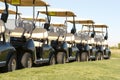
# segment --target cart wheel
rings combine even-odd
[[[87,52],[82,52],[81,55],[81,61],[88,61],[88,56]]]
[[[52,56],[50,58],[49,64],[51,65],[55,65],[56,64],[55,55],[53,53]]]
[[[76,53],[76,61],[79,62],[80,62],[80,54],[78,53]]]
[[[21,61],[21,65],[22,63],[23,68],[31,68],[32,66],[32,58],[30,53],[25,53],[22,58]]]
[[[57,63],[60,64],[64,64],[66,61],[66,57],[64,52],[58,52],[57,57]]]
[[[108,54],[108,58],[109,60],[111,56],[111,52],[109,52]]]
[[[8,62],[7,69],[7,71],[12,71],[16,70],[17,65],[16,56],[14,55],[12,55]]]
[[[102,60],[102,53],[101,52],[97,52],[96,55],[95,60]]]

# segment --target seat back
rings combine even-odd
[[[77,35],[79,36],[81,40],[85,40],[85,41],[89,40],[89,36],[88,33],[82,32]]]
[[[48,33],[46,29],[40,28],[35,28],[32,33],[32,34],[31,38],[39,40],[41,39],[45,39],[48,38]]]
[[[104,40],[102,35],[95,35],[94,40],[96,42],[100,42],[100,43],[104,41],[102,40]]]
[[[3,21],[1,19],[0,22],[0,33],[4,33],[5,31],[5,25]]]

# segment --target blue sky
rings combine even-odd
[[[110,45],[115,45],[120,42],[120,36],[119,38],[120,32],[120,9],[119,11],[120,5],[120,0],[46,0],[50,5],[51,3],[51,7],[62,8],[68,9],[74,11],[77,16],[77,17],[81,18],[92,19],[97,23],[103,23],[108,25],[109,27],[109,39],[108,41]]]
[[[120,42],[120,36],[119,38],[120,32],[120,9],[119,11],[120,5],[120,0],[44,0],[50,4],[52,8],[59,8],[68,9],[72,11],[76,14],[78,18],[92,19],[97,23],[103,23],[109,26],[109,38],[108,43],[109,41],[109,45],[115,45]],[[32,15],[31,10],[31,9],[22,8],[20,9],[21,11],[19,12],[23,12],[24,15],[30,16]],[[0,6],[2,6],[4,5],[0,3]],[[80,29],[78,26],[77,29]],[[12,8],[14,7],[9,7]]]

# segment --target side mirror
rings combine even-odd
[[[8,16],[9,15],[8,12],[8,5],[6,3],[6,8],[1,15],[1,19],[5,24],[7,22]]]
[[[94,30],[91,34],[91,38],[94,38],[95,34],[95,32]]]
[[[106,41],[108,38],[108,34],[107,32],[104,38]]]
[[[72,28],[71,31],[72,34],[75,34],[76,33],[76,29],[74,28]]]
[[[49,23],[45,23],[44,26],[44,30],[45,28],[48,32],[49,30],[50,24]]]

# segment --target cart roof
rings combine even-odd
[[[104,24],[94,24],[94,27],[97,28],[108,28],[108,26]]]
[[[77,31],[80,32],[92,32],[94,31],[85,30],[81,31]],[[97,33],[105,33],[102,31],[95,31]]]
[[[10,10],[8,10],[9,14],[16,14],[16,11],[12,10],[8,9]],[[3,13],[4,9],[0,9],[0,13]],[[17,13],[20,14],[22,13]]]
[[[45,22],[46,20],[42,18],[37,18],[39,19],[34,19],[35,21],[41,22]],[[32,19],[34,18],[23,18],[21,19],[30,20],[34,20]]]
[[[60,24],[56,23],[52,24],[54,23],[49,24],[54,27],[66,27],[66,25],[64,24]]]
[[[94,21],[92,20],[75,20],[75,23],[78,24],[94,24]],[[73,23],[73,20],[68,20],[67,22]]]
[[[72,11],[68,10],[61,9],[57,9],[53,8],[54,9],[50,8],[52,9],[48,9],[48,15],[51,16],[66,17],[71,17],[76,16]],[[37,12],[40,12],[38,13],[46,14],[47,16],[47,14],[46,10],[41,10]]]
[[[104,24],[92,24],[94,25],[88,24],[83,25],[86,26],[94,26],[94,28],[108,28],[108,26]]]
[[[33,6],[33,0],[6,0],[7,2],[8,3],[12,5],[23,6]],[[50,5],[42,0],[35,0],[35,2],[34,6],[48,6]],[[4,0],[0,0],[0,1],[4,2]]]

